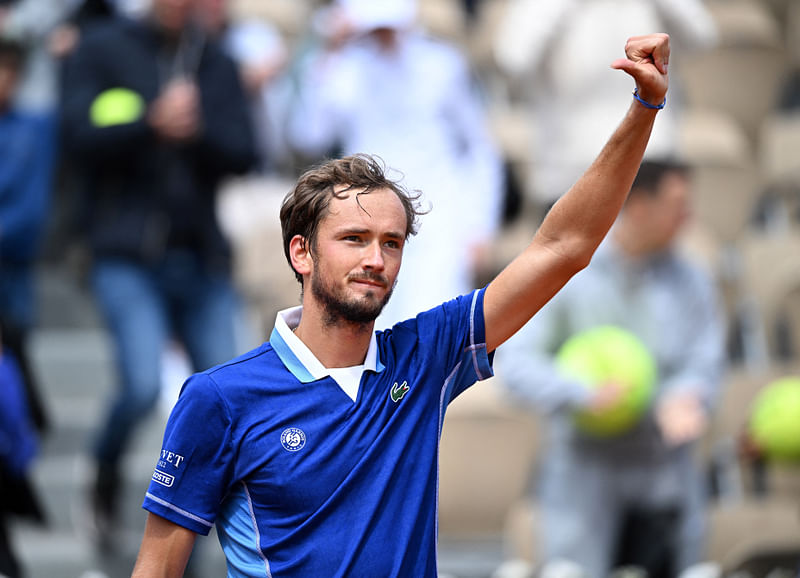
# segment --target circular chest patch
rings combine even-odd
[[[281,445],[288,451],[293,452],[298,451],[303,448],[306,442],[306,435],[301,429],[293,427],[285,429],[281,434]]]

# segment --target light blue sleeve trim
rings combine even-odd
[[[166,501],[148,492],[144,495],[149,499],[185,517],[210,528],[213,528],[213,523],[207,521]]]

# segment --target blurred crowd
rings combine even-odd
[[[23,576],[5,521],[15,517],[44,519],[29,473],[39,442],[53,431],[29,351],[30,335],[43,325],[37,306],[37,272],[43,265],[67,263],[76,283],[89,289],[113,345],[117,385],[86,449],[94,468],[88,495],[94,530],[103,548],[112,546],[124,481],[119,468],[137,428],[159,403],[171,355],[178,356],[189,372],[203,370],[254,346],[269,334],[275,311],[299,300],[299,290],[280,252],[277,212],[282,196],[305,168],[326,158],[359,152],[377,154],[408,189],[420,191],[426,211],[420,232],[407,246],[399,282],[377,326],[379,330],[486,282],[504,266],[509,243],[523,239],[591,162],[631,102],[629,78],[610,69],[629,36],[662,30],[672,37],[670,93],[656,123],[642,172],[620,219],[593,263],[498,356],[496,370],[507,399],[547,418],[551,427],[529,498],[542,505],[540,559],[529,563],[541,575],[603,577],[619,566],[635,565],[654,577],[677,575],[705,561],[706,512],[734,462],[763,469],[764,453],[739,421],[733,457],[705,444],[736,370],[766,382],[768,372],[789,372],[800,355],[790,300],[765,309],[746,275],[751,247],[741,240],[760,231],[780,254],[796,233],[800,192],[800,123],[783,122],[800,112],[800,11],[791,0],[294,0],[0,0],[0,512],[0,576]],[[575,411],[603,412],[628,394],[624,383],[600,390],[558,367],[557,353],[569,336],[609,324],[630,331],[647,346],[657,372],[647,417],[614,439],[585,433],[572,419]],[[764,159],[771,124],[796,127],[780,151],[783,164]],[[744,64],[763,55],[753,69],[769,75],[764,83],[723,67],[730,61]],[[800,267],[788,262],[784,277],[800,284]],[[752,106],[736,109],[739,98],[749,98]],[[742,212],[736,235],[727,233]]]

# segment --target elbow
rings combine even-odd
[[[586,268],[591,262],[594,252],[592,251],[586,251],[579,253],[574,256],[570,265],[573,275],[576,274]]]
[[[585,246],[582,244],[575,244],[562,253],[563,257],[562,262],[562,267],[566,274],[571,277],[583,270],[590,264],[596,247],[592,246]]]

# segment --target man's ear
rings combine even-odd
[[[297,273],[301,275],[311,274],[313,266],[313,262],[310,250],[310,245],[302,235],[296,235],[290,240],[289,251],[292,266]]]

